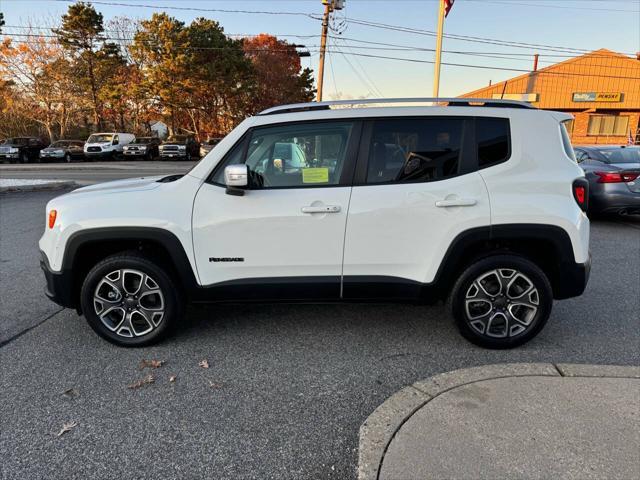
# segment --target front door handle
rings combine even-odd
[[[302,213],[312,214],[313,213],[337,213],[341,211],[341,207],[336,205],[324,205],[320,206],[306,206],[301,208]]]
[[[459,198],[455,199],[445,200],[436,201],[436,207],[448,207],[469,206],[473,206],[477,204],[477,200],[472,198]]]

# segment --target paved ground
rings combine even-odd
[[[81,162],[69,164],[28,164],[24,165],[14,164],[0,164],[0,178],[39,179],[73,180],[80,184],[86,184],[142,176],[184,173],[193,167],[196,162],[176,161],[155,161],[145,162],[123,161],[115,161],[111,162]]]
[[[585,296],[557,303],[547,328],[528,345],[512,351],[487,351],[464,342],[441,306],[355,305],[267,305],[198,307],[190,310],[184,327],[174,339],[145,350],[121,350],[97,338],[81,318],[70,310],[59,311],[43,297],[36,244],[44,226],[44,205],[52,193],[8,194],[0,198],[1,332],[6,342],[27,327],[39,325],[0,347],[0,453],[5,478],[174,478],[197,477],[234,478],[354,478],[356,471],[359,426],[378,405],[400,388],[434,374],[470,366],[507,362],[559,362],[640,365],[640,300],[637,294],[640,282],[640,221],[597,221],[592,228],[593,271]],[[148,374],[137,367],[142,359],[162,359],[167,363],[153,373],[157,382],[132,391],[126,386]],[[77,421],[77,426],[60,437],[56,436],[64,422]],[[72,398],[61,393],[72,387],[79,394]],[[210,369],[198,367],[199,360],[208,359]],[[168,381],[170,375],[178,376],[174,384]]]
[[[376,409],[361,428],[359,474],[360,480],[509,478],[514,479],[532,479],[560,478],[568,480],[640,478],[640,367],[532,363],[530,364],[505,364],[471,368],[446,373],[417,382],[397,393]]]

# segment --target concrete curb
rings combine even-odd
[[[410,417],[434,398],[443,393],[467,384],[500,378],[511,377],[537,376],[596,377],[640,378],[640,367],[630,367],[605,365],[555,364],[547,363],[523,363],[519,364],[509,364],[489,365],[458,370],[437,375],[404,388],[389,398],[377,408],[360,427],[359,438],[358,480],[377,480],[382,463],[387,450],[396,433]]]
[[[29,192],[42,191],[53,191],[63,189],[68,189],[80,187],[78,183],[74,181],[54,181],[54,182],[43,184],[28,185],[4,187],[0,187],[0,194],[15,193]]]

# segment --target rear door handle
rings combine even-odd
[[[302,213],[312,214],[313,213],[337,213],[341,211],[341,207],[336,205],[324,205],[320,206],[306,206],[301,208]]]
[[[477,200],[472,198],[457,198],[459,199],[441,200],[435,203],[436,207],[448,207],[469,206],[473,206],[477,204]]]

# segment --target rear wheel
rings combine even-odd
[[[92,329],[99,335],[112,343],[126,347],[135,347],[149,345],[157,342],[167,335],[182,315],[183,303],[178,288],[164,269],[151,260],[134,251],[111,256],[98,263],[87,275],[81,288],[81,302],[84,315]]]
[[[481,260],[471,265],[459,278],[453,287],[449,301],[451,312],[462,335],[471,342],[483,347],[497,349],[511,348],[524,344],[537,335],[547,322],[552,308],[553,296],[550,284],[544,272],[532,262],[522,257],[511,255],[495,255]]]

